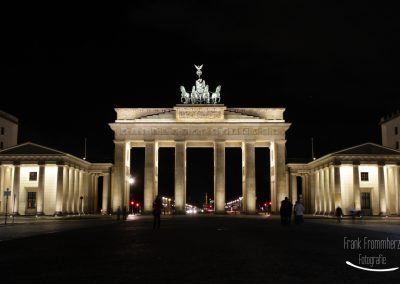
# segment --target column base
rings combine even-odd
[[[42,212],[38,212],[37,211],[36,216],[41,216],[46,215]]]

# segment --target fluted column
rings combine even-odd
[[[325,194],[324,173],[324,169],[320,169],[319,172],[319,182],[321,202],[321,214],[325,214],[326,210],[326,203]]]
[[[225,143],[220,141],[214,143],[214,199],[215,213],[225,213]]]
[[[323,208],[322,203],[323,205],[322,199],[322,195],[320,181],[321,177],[320,170],[316,170],[315,175],[316,179],[315,180],[316,190],[317,208],[316,210],[318,214],[322,214],[323,210]]]
[[[326,205],[324,214],[329,214],[331,213],[330,202],[330,197],[331,197],[330,193],[330,189],[329,172],[329,167],[325,167],[323,170],[324,174],[324,184],[325,199],[326,201],[325,203]]]
[[[74,188],[74,180],[75,182],[74,175],[74,169],[75,168],[71,167],[69,169],[69,182],[68,193],[67,210],[68,213],[72,213],[73,212],[73,208],[72,206],[73,202]]]
[[[397,175],[396,178],[396,183],[397,203],[397,214],[400,214],[400,165],[399,163],[396,167],[396,171]]]
[[[334,175],[335,193],[335,208],[339,206],[342,207],[341,187],[341,183],[340,168],[340,164],[335,164],[334,167]]]
[[[84,173],[83,170],[79,170],[78,175],[79,175],[78,180],[79,178],[79,188],[77,204],[78,204],[78,213],[83,213],[84,191],[84,176],[83,178]]]
[[[39,167],[39,178],[38,182],[37,201],[37,215],[44,215],[44,191],[45,171],[45,164],[43,163],[41,163]]]
[[[98,213],[98,197],[99,179],[99,174],[95,174],[97,175],[94,175],[94,179],[93,194],[93,201],[92,199],[93,208],[92,213]]]
[[[102,202],[102,206],[103,214],[107,214],[108,213],[109,195],[110,185],[109,187],[110,179],[110,175],[107,173],[103,175],[103,191]]]
[[[383,164],[379,164],[378,167],[378,176],[379,194],[379,202],[380,214],[382,215],[386,214],[387,210],[386,201],[385,187],[384,174],[384,166]]]
[[[310,173],[309,190],[310,198],[309,213],[311,213],[315,214],[316,210],[316,195],[315,178],[315,174],[313,171]]]
[[[297,176],[293,174],[291,176],[291,195],[290,197],[293,204],[298,200],[297,185]],[[304,190],[304,185],[303,187],[303,192]],[[304,191],[303,194],[304,196]]]
[[[246,142],[248,141],[242,143],[242,151],[244,154],[244,180],[243,185],[244,183],[243,194],[243,200],[244,212],[251,214],[254,214],[256,211],[256,205],[255,170],[255,147],[254,142]]]
[[[15,197],[15,206],[13,212],[13,214],[19,214],[19,205],[20,187],[20,165],[18,164],[19,165],[14,165],[14,171],[13,190],[13,194]]]
[[[175,146],[175,206],[177,213],[185,213],[186,193],[186,142],[182,141],[176,141]]]
[[[63,195],[63,204],[62,209],[63,213],[68,213],[68,199],[69,181],[69,168],[68,166],[64,166],[64,178]]]
[[[3,194],[2,194],[5,190],[6,192],[5,183],[5,167],[4,167],[0,165],[0,200],[3,202],[0,202],[1,203],[0,212],[4,212],[5,210],[5,200],[6,200]]]
[[[73,212],[75,213],[79,213],[79,185],[80,187],[79,180],[79,169],[76,168],[74,171],[74,187],[73,204]]]
[[[145,144],[145,170],[144,177],[145,181],[144,186],[144,209],[145,213],[152,213],[152,205],[157,192],[156,185],[156,156],[158,151],[157,147],[157,143],[153,141],[147,141]]]
[[[129,165],[130,167],[130,143],[123,141],[115,141],[115,154],[113,171],[112,182],[112,211],[116,213],[118,206],[122,209],[126,202],[129,202],[129,200],[125,200],[126,196],[129,191],[129,182],[128,180],[130,172]]]
[[[310,195],[310,176],[309,174],[305,174],[304,176],[303,174],[304,184],[305,185],[303,188],[303,200],[306,214],[311,212],[310,207],[311,196]]]
[[[273,193],[276,195],[271,197],[272,202],[277,206],[276,209],[279,210],[280,201],[289,195],[286,179],[286,160],[285,162],[286,150],[285,146],[286,140],[275,141],[271,143],[271,147],[273,158],[274,169],[272,175],[273,175],[275,186],[275,192],[271,190],[271,196]]]
[[[331,213],[334,214],[335,212],[336,207],[335,206],[335,182],[334,175],[335,177],[334,170],[334,166],[331,165],[329,168],[329,172],[330,190],[330,203]]]
[[[354,162],[353,165],[353,182],[354,186],[353,191],[353,202],[352,206],[357,209],[361,209],[361,205],[360,186],[360,181],[359,166],[359,162]]]
[[[396,202],[397,195],[395,191],[396,186],[395,185],[395,181],[396,175],[394,166],[388,166],[387,169],[387,181],[386,192],[387,196],[386,197],[387,209],[387,213],[390,214],[396,214],[397,210],[397,200]]]
[[[64,178],[64,166],[62,165],[58,165],[57,168],[57,180],[56,199],[56,210],[55,215],[62,215],[63,208],[63,198]]]
[[[88,213],[89,207],[89,197],[90,183],[90,179],[89,181],[90,176],[88,172],[84,170],[83,175],[83,187],[82,194],[83,198],[82,203],[83,213]]]

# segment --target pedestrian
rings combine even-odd
[[[291,223],[291,219],[293,210],[293,205],[291,201],[286,197],[287,202],[286,203],[286,208],[285,210],[287,222],[290,226]]]
[[[296,203],[294,207],[295,219],[295,224],[300,224],[304,222],[303,215],[304,217],[304,206],[299,202],[301,201],[296,201]]]
[[[122,212],[123,219],[124,221],[127,220],[127,208],[128,207],[124,206]]]
[[[341,221],[342,216],[343,214],[342,210],[340,206],[338,206],[335,211],[335,214],[337,218],[337,222],[340,223]]]
[[[120,206],[118,206],[117,211],[117,220],[120,220],[121,216],[121,210]]]
[[[162,207],[162,203],[161,199],[159,195],[158,194],[153,203],[153,214],[154,218],[153,223],[153,229],[157,229],[156,228],[160,229],[160,223]]]

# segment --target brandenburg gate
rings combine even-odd
[[[251,214],[256,212],[255,151],[256,147],[270,148],[271,199],[273,212],[279,209],[280,202],[288,193],[285,159],[285,133],[291,125],[283,119],[284,108],[228,108],[220,103],[220,85],[216,88],[215,92],[209,92],[208,88],[201,76],[201,67],[196,66],[198,78],[189,95],[181,85],[181,103],[172,108],[116,108],[117,117],[115,122],[109,124],[115,135],[115,156],[112,180],[111,205],[114,213],[118,207],[129,206],[130,148],[145,147],[144,200],[144,212],[151,213],[153,200],[158,193],[158,150],[162,147],[175,147],[175,208],[177,212],[185,213],[186,195],[186,149],[192,147],[196,148],[205,147],[214,148],[214,207],[216,213],[225,213],[225,205],[225,185],[225,148],[232,147],[242,148],[242,206],[243,212]]]

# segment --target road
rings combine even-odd
[[[344,247],[344,240],[351,239],[367,238],[371,240],[400,240],[399,222],[390,223],[369,221],[353,224],[348,220],[338,225],[334,219],[306,219],[303,225],[282,226],[277,217],[236,215],[238,216],[162,216],[161,230],[152,230],[152,216],[130,216],[128,221],[120,222],[109,220],[89,220],[63,221],[52,227],[47,223],[35,224],[43,229],[44,234],[35,234],[0,242],[0,263],[1,283],[9,283],[27,281],[31,282],[82,283],[215,283],[335,283],[340,282],[349,283],[385,281],[387,284],[397,282],[400,276],[399,271],[384,273],[362,271],[347,265],[346,261],[359,264],[359,254],[370,256],[382,254],[387,260],[386,265],[375,265],[374,268],[400,267],[400,249],[380,250],[356,250]],[[0,230],[0,238],[3,238],[4,225]]]

